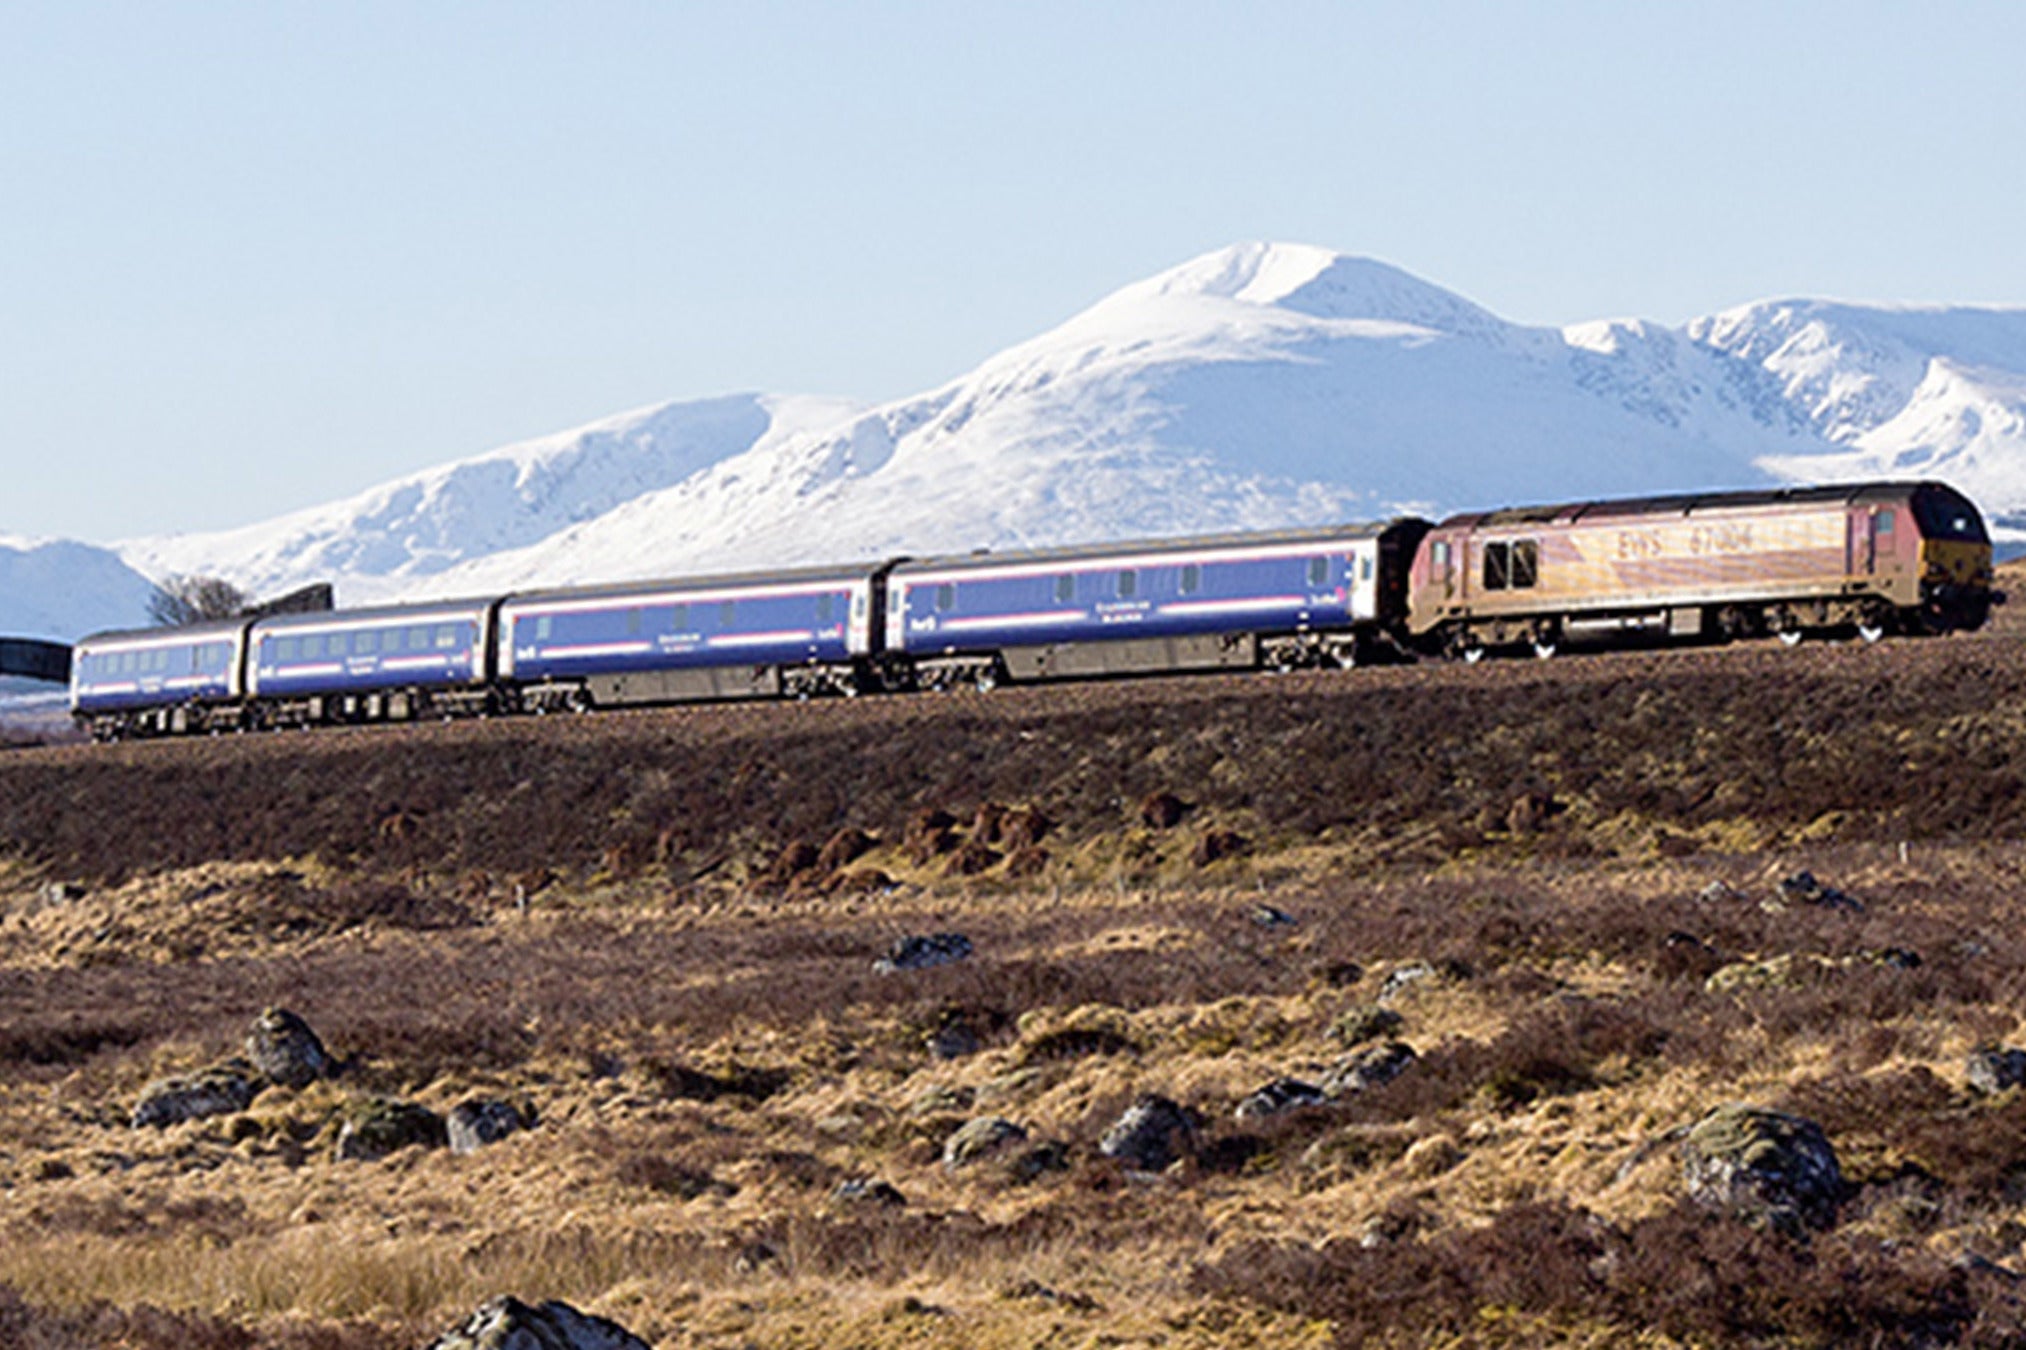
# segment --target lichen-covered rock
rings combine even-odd
[[[365,1161],[378,1160],[406,1147],[438,1148],[446,1143],[447,1136],[443,1118],[416,1103],[392,1099],[374,1099],[355,1105],[340,1130],[335,1150],[338,1158]]]
[[[963,960],[973,955],[973,943],[961,933],[940,933],[928,935],[913,935],[896,940],[886,955],[875,962],[874,969],[881,973],[923,969]]]
[[[1139,1171],[1159,1172],[1199,1150],[1201,1119],[1196,1113],[1163,1096],[1147,1093],[1136,1100],[1101,1138],[1099,1152]]]
[[[187,1076],[164,1079],[147,1085],[132,1112],[131,1123],[134,1128],[163,1127],[190,1120],[245,1111],[257,1092],[253,1067],[236,1058]]]
[[[497,1099],[470,1099],[454,1107],[444,1122],[448,1146],[457,1154],[468,1154],[527,1127],[530,1123],[513,1104]]]
[[[1009,1146],[1027,1140],[1028,1132],[1019,1125],[1000,1117],[980,1117],[967,1122],[947,1139],[942,1156],[943,1165],[952,1171],[963,1168],[990,1156]]]
[[[284,1008],[268,1008],[257,1018],[247,1036],[245,1047],[247,1057],[260,1072],[276,1084],[299,1089],[334,1072],[334,1063],[317,1035],[299,1015]]]
[[[1236,1107],[1235,1116],[1240,1122],[1263,1119],[1299,1108],[1324,1104],[1328,1098],[1318,1086],[1289,1077],[1284,1077],[1270,1082],[1246,1096]]]
[[[1390,1041],[1352,1055],[1341,1061],[1325,1076],[1320,1086],[1325,1095],[1333,1098],[1372,1089],[1396,1078],[1419,1058],[1412,1047],[1401,1041]]]
[[[2007,1047],[1983,1046],[1972,1051],[1966,1061],[1966,1081],[1973,1091],[1986,1095],[1992,1095],[2026,1083],[2026,1050]]]
[[[1734,962],[1713,972],[1704,982],[1706,992],[1733,994],[1755,990],[1796,988],[1834,974],[1839,969],[1835,962],[1821,955],[1787,953],[1761,960]]]
[[[1402,1015],[1391,1009],[1374,1004],[1364,1004],[1347,1009],[1331,1023],[1327,1035],[1348,1048],[1397,1033],[1404,1022]]]
[[[435,1340],[428,1350],[651,1350],[646,1343],[612,1321],[583,1313],[561,1302],[552,1300],[535,1307],[509,1296],[489,1300],[462,1323]]]
[[[1413,962],[1394,969],[1385,977],[1377,997],[1381,1004],[1390,1003],[1412,988],[1434,981],[1439,977],[1439,973],[1434,966],[1426,962]]]
[[[1695,1201],[1753,1224],[1796,1236],[1831,1226],[1843,1195],[1843,1180],[1833,1147],[1819,1126],[1806,1119],[1741,1104],[1729,1104],[1713,1111],[1687,1130],[1679,1146],[1686,1190]]]

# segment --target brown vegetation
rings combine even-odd
[[[1214,678],[958,696],[8,752],[0,770],[0,1343],[329,1350],[421,1343],[492,1294],[567,1298],[664,1346],[1441,1345],[2007,1344],[2024,1336],[2026,1097],[1965,1087],[1970,1048],[2026,1040],[2026,790],[2012,750],[2026,721],[2026,659],[2004,639],[1785,650],[1763,648],[1247,680]],[[1804,1244],[1686,1207],[1667,1132],[1732,1099],[1808,1116],[1834,1141],[1850,1191],[1833,1230]],[[126,1117],[143,1085],[237,1054],[253,1017],[274,1004],[304,1013],[345,1067],[336,1079],[262,1091],[243,1113],[139,1132]],[[409,1149],[376,1163],[338,1160],[335,1135],[355,1102],[384,1096],[443,1111],[478,1094],[524,1103],[539,1123],[471,1155]],[[1193,1154],[1156,1178],[1130,1174],[1096,1147],[1123,1109],[1153,1092],[1202,1114]],[[1399,1040],[1418,1056],[1397,1078],[1244,1122],[1236,1104],[1276,1078],[1319,1082],[1341,1059]],[[981,1115],[1017,1123],[1027,1140],[964,1169],[941,1164],[947,1137]],[[907,933],[968,936],[968,959],[881,975],[872,962]],[[1858,903],[1817,903],[1778,882],[1805,868]]]

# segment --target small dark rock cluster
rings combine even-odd
[[[434,1340],[427,1350],[650,1350],[648,1344],[610,1320],[585,1314],[560,1301],[548,1301],[534,1307],[508,1295],[488,1301],[461,1323]]]
[[[1981,1046],[1969,1053],[1966,1064],[1966,1081],[1971,1090],[1981,1095],[1994,1095],[2026,1083],[2026,1050],[2011,1047]]]
[[[895,940],[886,955],[874,962],[874,969],[883,974],[924,969],[967,959],[974,953],[971,939],[960,933],[946,932],[927,935],[912,935]]]
[[[1203,1120],[1197,1113],[1161,1095],[1147,1094],[1140,1096],[1100,1139],[1099,1154],[1119,1161],[1136,1171],[1159,1172],[1198,1150]]]

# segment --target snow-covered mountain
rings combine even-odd
[[[875,408],[824,399],[744,395],[651,408],[415,474],[348,499],[233,531],[127,541],[118,550],[141,573],[215,573],[263,596],[321,579],[337,581],[342,602],[780,564],[1281,525],[1544,500],[1886,474],[1948,478],[2026,530],[2026,311],[1869,306],[1800,300],[1750,304],[1675,328],[1627,319],[1556,328],[1520,326],[1388,264],[1296,244],[1243,244],[1203,256],[1129,287],[939,388]]]
[[[152,583],[111,550],[73,541],[0,537],[0,635],[68,641],[87,631],[145,624]]]

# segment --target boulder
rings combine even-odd
[[[247,1109],[257,1092],[254,1067],[236,1058],[187,1076],[164,1079],[147,1085],[131,1114],[133,1128],[162,1127],[190,1120],[235,1113]]]
[[[1807,1119],[1741,1104],[1730,1104],[1714,1110],[1692,1126],[1681,1139],[1679,1150],[1687,1192],[1696,1202],[1752,1224],[1795,1236],[1831,1226],[1843,1196],[1843,1177],[1833,1148],[1820,1127]]]
[[[436,1148],[445,1145],[447,1136],[443,1118],[418,1104],[396,1099],[372,1099],[354,1107],[340,1130],[336,1146],[336,1156],[341,1159],[376,1161],[406,1147]]]
[[[1322,1089],[1312,1084],[1288,1077],[1275,1080],[1247,1095],[1235,1109],[1235,1117],[1241,1121],[1260,1120],[1299,1108],[1325,1104],[1328,1099]]]
[[[1779,882],[1776,890],[1781,909],[1789,905],[1808,905],[1855,913],[1864,911],[1865,906],[1855,898],[1840,890],[1822,883],[1809,872],[1804,870]]]
[[[1811,981],[1833,975],[1839,968],[1837,963],[1826,957],[1815,954],[1784,953],[1767,959],[1735,962],[1715,970],[1703,981],[1706,992],[1735,994],[1755,990],[1797,988]]]
[[[1248,918],[1254,924],[1263,928],[1291,927],[1298,925],[1298,919],[1293,915],[1275,906],[1259,901],[1248,908]]]
[[[1399,967],[1388,973],[1383,981],[1377,997],[1381,1004],[1390,1003],[1408,990],[1439,978],[1439,973],[1434,966],[1426,962],[1414,962]]]
[[[1349,1047],[1395,1034],[1405,1022],[1402,1015],[1391,1009],[1375,1004],[1364,1004],[1349,1008],[1332,1021],[1327,1033],[1329,1038]]]
[[[1140,1096],[1103,1135],[1098,1150],[1105,1157],[1116,1159],[1137,1171],[1161,1172],[1185,1156],[1194,1155],[1200,1144],[1199,1133],[1202,1122],[1198,1114],[1161,1095],[1147,1094]]]
[[[502,1100],[473,1098],[457,1104],[445,1120],[445,1133],[449,1147],[457,1154],[468,1154],[533,1124],[516,1106]]]
[[[938,1061],[948,1061],[965,1058],[978,1052],[982,1044],[980,1037],[970,1024],[962,1018],[949,1018],[939,1023],[924,1039],[931,1058]]]
[[[941,1159],[947,1169],[956,1170],[973,1164],[1027,1138],[1029,1133],[1017,1124],[1000,1117],[980,1117],[967,1122],[947,1139]]]
[[[874,970],[884,973],[923,969],[964,960],[973,954],[973,943],[961,933],[946,933],[908,936],[895,940],[887,955],[874,962]]]
[[[1326,1096],[1334,1098],[1368,1090],[1388,1082],[1397,1077],[1415,1062],[1418,1056],[1411,1046],[1396,1039],[1352,1055],[1341,1061],[1326,1074],[1320,1086]]]
[[[1970,1052],[1966,1064],[1966,1081],[1971,1090],[1982,1095],[1992,1095],[2026,1083],[2026,1050],[2008,1047],[1982,1046]]]
[[[487,1301],[462,1323],[433,1341],[428,1350],[650,1350],[648,1344],[612,1321],[583,1313],[559,1301],[548,1301],[536,1307],[509,1296]]]
[[[335,1065],[319,1038],[303,1018],[287,1008],[267,1008],[255,1021],[248,1034],[245,1045],[246,1055],[262,1074],[276,1084],[298,1089],[335,1072]]]
[[[1139,802],[1137,812],[1140,821],[1149,828],[1160,830],[1171,829],[1180,824],[1190,809],[1187,803],[1172,793],[1162,791],[1148,795]]]
[[[904,1194],[889,1183],[875,1178],[859,1177],[845,1180],[834,1189],[831,1196],[833,1203],[841,1206],[858,1207],[898,1208],[906,1204]]]

